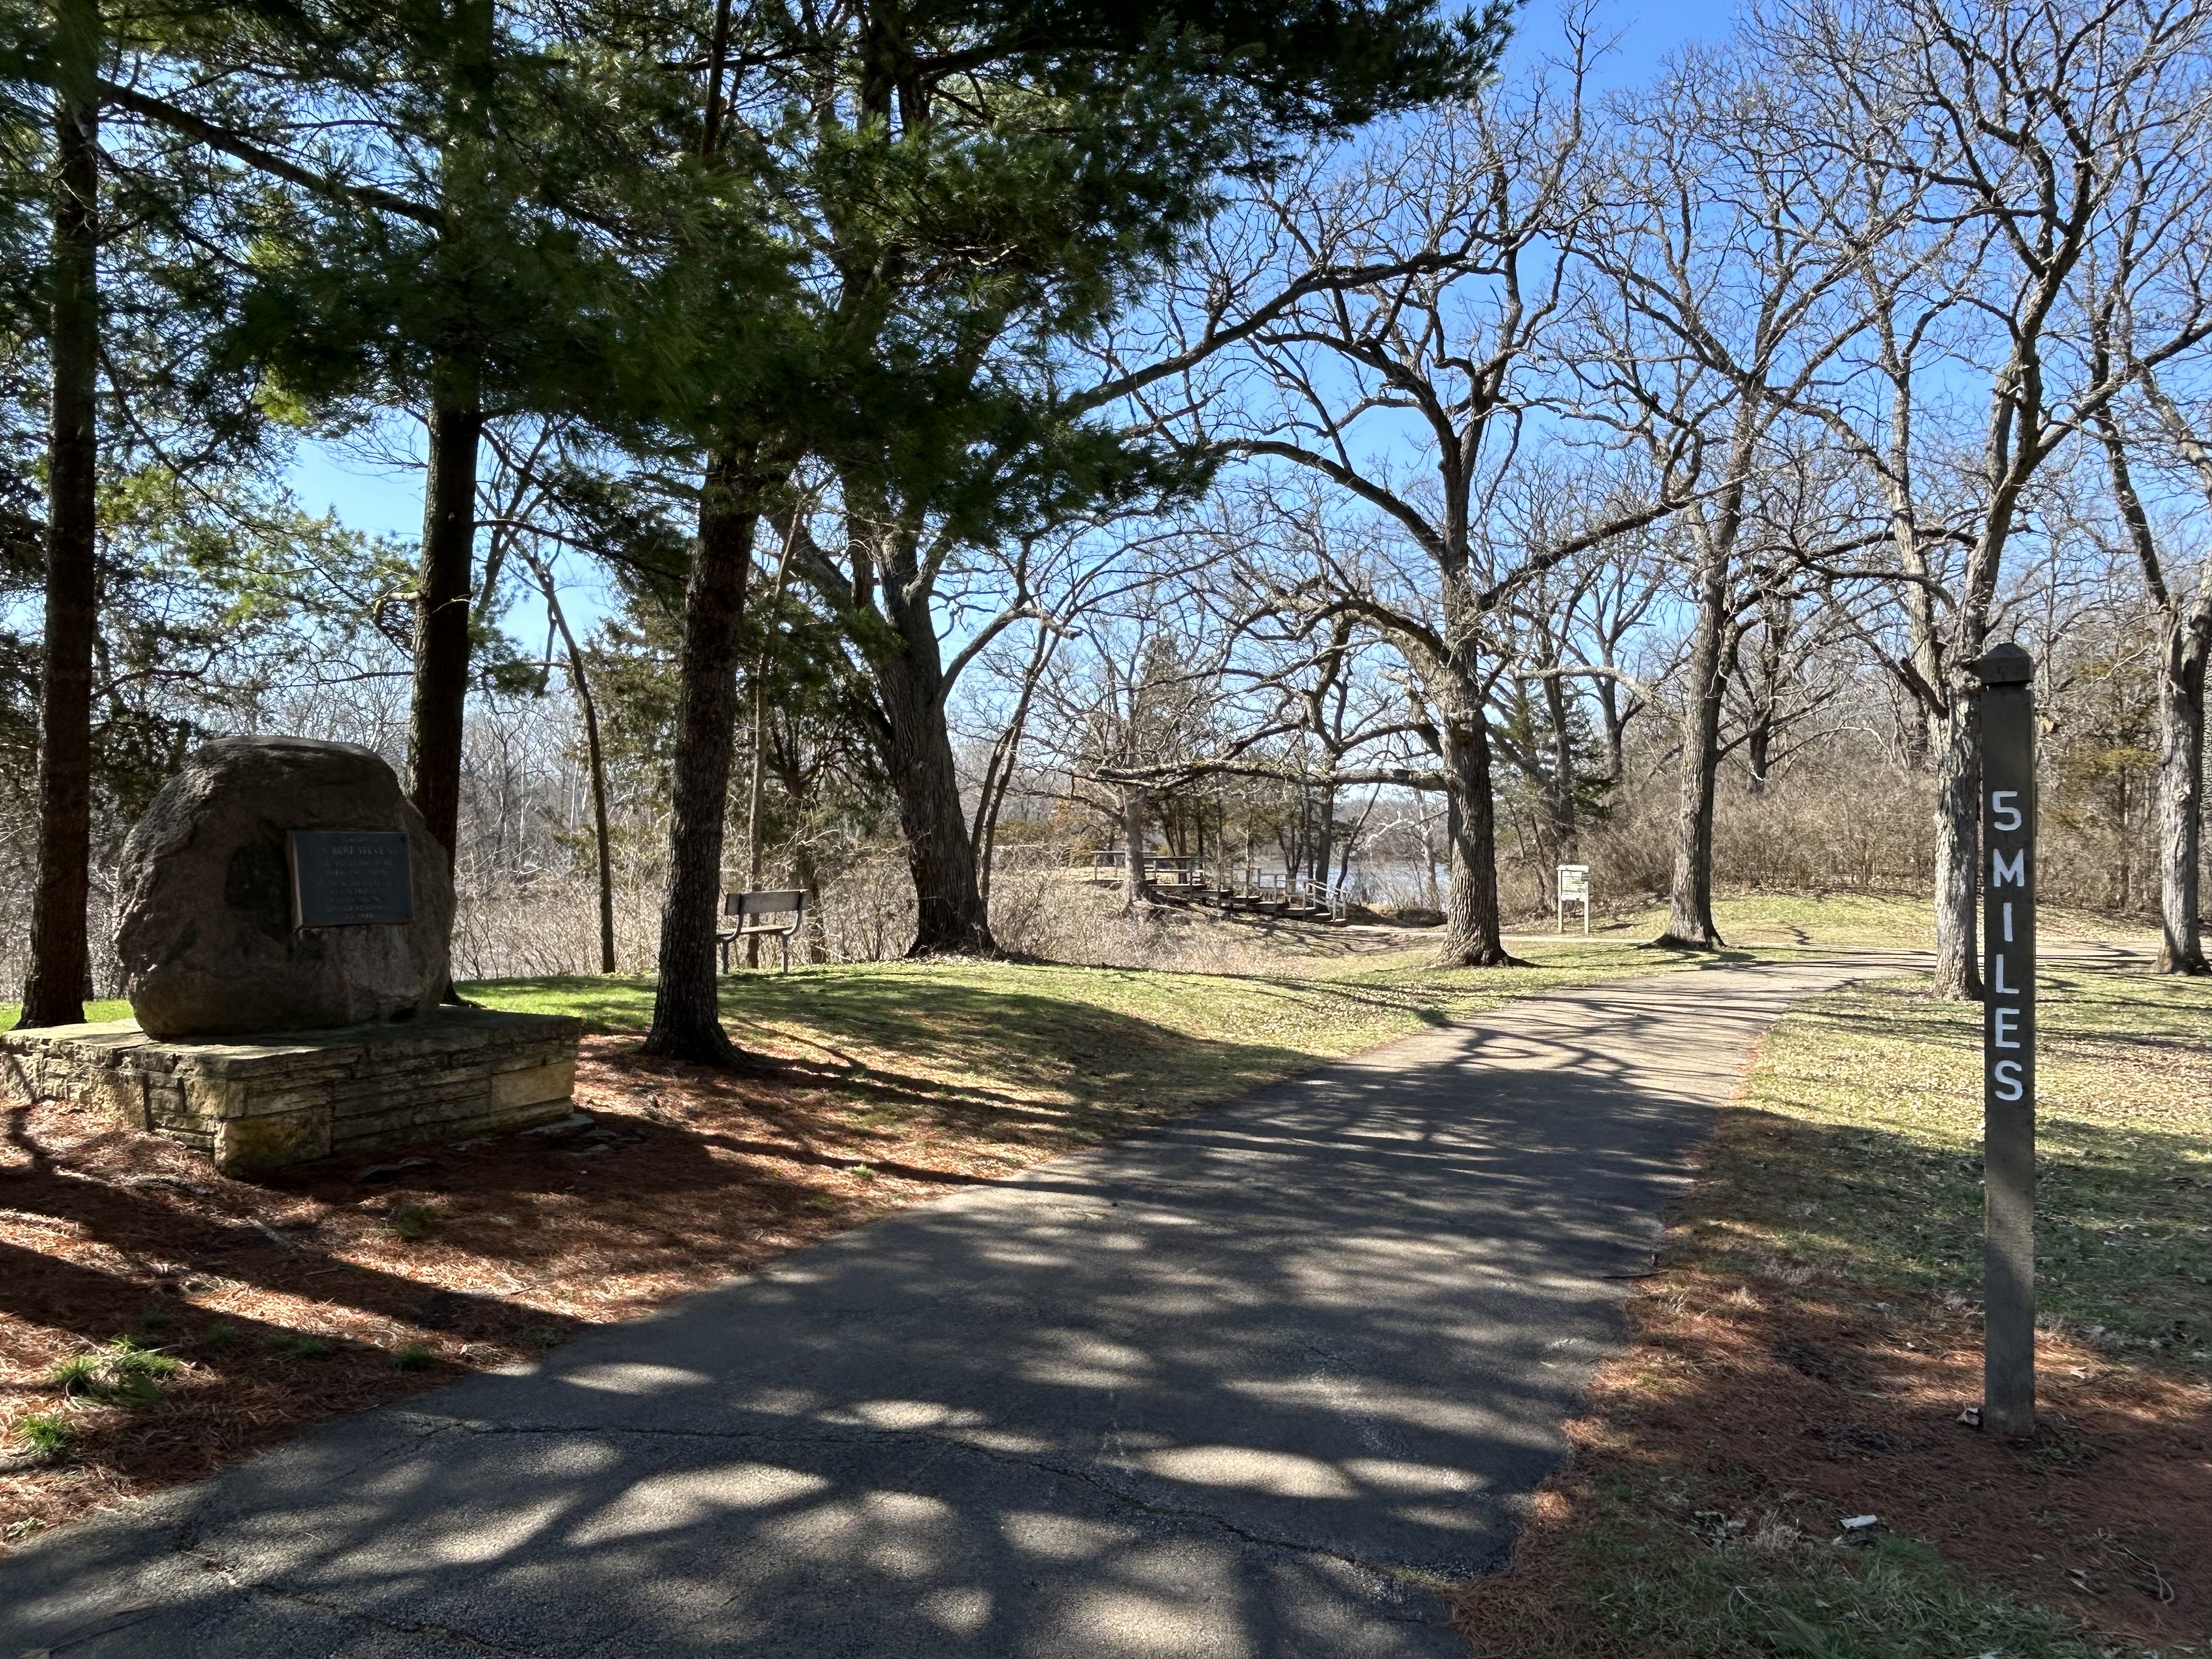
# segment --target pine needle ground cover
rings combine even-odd
[[[1527,969],[1434,972],[1402,953],[1296,960],[1280,975],[1229,976],[1002,963],[890,963],[736,975],[724,981],[726,1019],[758,1062],[738,1075],[647,1060],[635,1051],[652,1011],[649,981],[584,979],[474,985],[471,995],[499,1007],[577,1013],[588,1024],[576,1095],[587,1120],[567,1129],[325,1160],[263,1184],[227,1180],[185,1149],[64,1104],[0,1103],[0,1548],[99,1507],[199,1476],[313,1423],[542,1352],[586,1326],[623,1319],[857,1224],[1522,994],[1694,963],[1603,944],[1548,952]]]
[[[1638,1341],[1604,1370],[1587,1414],[1569,1427],[1575,1458],[1541,1496],[1511,1571],[1465,1591],[1464,1624],[1480,1656],[1827,1656],[1840,1659],[1969,1659],[2212,1651],[2212,983],[2064,969],[2043,977],[2039,1164],[2039,1434],[2022,1445],[1996,1443],[1957,1419],[1979,1397],[1979,1008],[1930,1002],[1922,980],[1885,981],[1808,1001],[1772,1028],[1738,1103],[1724,1114],[1705,1170],[1632,1307]]]

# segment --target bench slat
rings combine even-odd
[[[731,893],[725,894],[724,915],[736,916],[746,916],[798,912],[803,909],[805,893],[802,890]]]

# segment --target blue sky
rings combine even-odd
[[[329,447],[303,444],[290,471],[290,483],[302,507],[312,513],[333,512],[347,526],[370,533],[416,540],[421,528],[422,473],[418,468],[382,469]],[[1596,78],[1601,86],[1631,85],[1650,77],[1668,54],[1686,45],[1725,35],[1735,9],[1732,0],[1679,0],[1669,5],[1639,5],[1618,0],[1598,8],[1592,20],[1601,37],[1617,37],[1617,43],[1599,68]],[[1519,16],[1510,64],[1558,52],[1564,42],[1557,7],[1535,0]],[[543,641],[544,629],[543,606],[520,606],[508,619],[509,630],[524,641]],[[599,611],[586,571],[573,568],[568,574],[582,584],[570,618],[583,631],[597,621]]]

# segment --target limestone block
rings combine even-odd
[[[150,1040],[128,1022],[0,1034],[0,1091],[21,1097],[73,1098],[211,1155],[224,1174],[251,1176],[338,1153],[497,1133],[557,1120],[569,1114],[580,1023],[565,1018],[442,1006],[410,1023],[280,1035],[270,1041]]]
[[[234,1176],[249,1176],[328,1156],[331,1150],[331,1121],[328,1113],[307,1110],[232,1118],[220,1121],[213,1138],[214,1163],[222,1173]]]

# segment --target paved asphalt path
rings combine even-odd
[[[486,1376],[319,1430],[219,1477],[74,1528],[0,1562],[0,1659],[143,1656],[804,1656],[805,1659],[1465,1656],[1426,1581],[1500,1566],[1522,1503],[1563,1455],[1560,1424],[1625,1327],[1621,1305],[1712,1107],[1730,1096],[1757,1036],[1790,1000],[1867,970],[1830,962],[1686,970],[1518,1002],[1126,1141],[878,1221],[637,1322],[592,1333],[529,1371]]]

